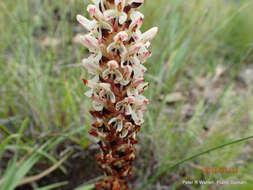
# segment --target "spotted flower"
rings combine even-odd
[[[121,56],[126,54],[127,50],[124,44],[124,43],[128,38],[128,34],[124,31],[122,31],[115,35],[116,36],[112,39],[115,40],[107,47],[107,51],[108,53],[113,52],[115,56]]]
[[[105,69],[102,75],[105,80],[110,79],[114,80],[115,83],[119,83],[122,79],[123,77],[120,71],[119,70],[119,66],[117,62],[113,60],[111,61],[109,61],[107,65],[108,65],[107,69]]]
[[[116,100],[115,97],[114,93],[112,92],[110,88],[110,84],[106,83],[98,83],[94,82],[94,78],[93,80],[84,80],[85,85],[89,87],[91,89],[85,93],[85,95],[92,98],[93,100],[93,107],[95,111],[101,111],[108,102],[115,103]]]
[[[115,128],[117,132],[121,132],[123,128],[123,119],[124,119],[123,115],[119,114],[121,115],[116,116],[118,117],[113,117],[113,118],[109,120],[108,124]]]

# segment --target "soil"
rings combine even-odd
[[[71,157],[64,163],[64,165],[67,170],[67,174],[66,175],[61,171],[59,169],[53,172],[49,175],[36,182],[39,188],[40,187],[47,186],[47,185],[61,182],[66,181],[68,181],[68,184],[54,189],[57,190],[73,190],[78,187],[82,185],[83,183],[96,178],[104,174],[102,172],[100,169],[97,165],[96,159],[94,157],[98,150],[96,149],[86,149],[88,150],[73,153]],[[16,190],[30,190],[35,189],[29,184],[16,188]]]

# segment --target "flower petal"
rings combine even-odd
[[[106,80],[110,77],[107,76],[110,74],[110,70],[108,69],[104,70],[104,72],[102,73],[102,77]]]
[[[110,119],[108,123],[110,125],[114,122],[118,121],[117,120],[117,117],[113,117],[115,118]]]
[[[121,131],[123,128],[123,121],[121,119],[117,126],[117,131],[120,132],[121,132]]]
[[[92,98],[93,90],[93,89],[88,90],[90,91],[85,92],[85,95],[90,98],[91,96]]]
[[[103,19],[103,15],[98,8],[94,5],[90,4],[89,6],[88,4],[87,11],[89,12],[90,16],[96,20],[100,20]]]
[[[81,15],[77,15],[76,18],[79,23],[84,27],[87,29],[85,30],[91,31],[95,29],[96,27],[96,21],[91,21]]]
[[[112,86],[108,83],[100,83],[99,86],[105,91],[110,91],[110,86]]]
[[[121,51],[120,55],[121,57],[125,57],[127,53],[127,50],[123,43],[122,43],[120,47],[121,47],[120,53]]]
[[[113,41],[112,43],[108,45],[107,50],[108,53],[112,51],[116,45],[115,41],[114,43]]]
[[[133,111],[130,105],[128,104],[126,107],[125,113],[126,115],[130,115],[134,112]]]
[[[136,125],[142,125],[144,123],[143,114],[143,113],[139,111],[136,113],[137,112],[132,112],[131,117],[132,115],[132,118],[134,121]]]
[[[116,77],[115,82],[118,83],[121,81],[123,77],[120,71],[118,70],[117,69],[115,73]]]
[[[106,22],[102,21],[101,20],[100,24],[104,30],[105,29],[106,29],[110,31],[111,32],[113,32],[113,29],[111,25]]]
[[[102,103],[97,101],[93,101],[93,107],[95,110],[96,111],[102,111],[103,109],[103,104]]]
[[[123,11],[123,10],[125,6],[126,0],[115,0],[115,6],[116,6],[118,11],[120,12]]]
[[[125,138],[128,134],[128,130],[126,130],[124,129],[121,134],[121,138]]]
[[[127,19],[127,14],[124,12],[120,15],[119,20],[119,24],[121,24],[121,25],[125,23]]]
[[[143,93],[144,90],[148,87],[149,83],[148,82],[140,84],[137,88],[139,94]]]
[[[144,15],[141,13],[137,11],[136,11],[132,13],[131,13],[130,17],[132,21],[129,27],[132,31],[134,31],[138,30],[141,26],[143,22]]]
[[[140,63],[140,61],[137,56],[132,56],[134,57],[131,57],[130,61],[135,65],[139,65]]]
[[[90,74],[98,74],[101,69],[97,63],[93,61],[91,57],[87,58],[89,59],[83,59],[82,62],[83,66],[87,69]]]
[[[117,42],[122,42],[127,40],[128,39],[128,35],[127,32],[123,31],[122,31],[118,33],[117,33],[114,38],[114,41]]]
[[[101,59],[102,57],[102,52],[101,51],[97,51],[95,56],[93,57],[94,61],[98,63]]]
[[[87,48],[92,50],[97,49],[97,48],[99,44],[98,45],[98,40],[90,34],[88,34],[84,36],[81,36],[81,41]]]
[[[147,71],[147,68],[141,64],[138,65],[140,66],[138,66],[141,72],[143,73]]]
[[[104,12],[104,16],[106,20],[110,20],[116,17],[117,14],[115,10],[107,10]]]
[[[88,87],[93,89],[96,88],[97,84],[98,83],[91,81],[93,80],[85,80],[85,85]]]
[[[143,38],[141,40],[146,43],[148,41],[152,39],[157,35],[158,31],[158,27],[154,27],[150,29],[144,33],[143,33],[141,38]]]
[[[113,103],[117,102],[116,101],[116,99],[114,93],[111,91],[108,92],[108,93],[110,101]]]
[[[141,48],[143,45],[142,43],[139,43],[135,44],[129,47],[128,53],[131,55],[134,54],[138,53]]]
[[[125,70],[124,76],[126,76],[126,78],[130,78],[131,75],[133,71],[133,68],[130,66],[128,65],[123,68],[125,68],[124,72]]]
[[[104,11],[105,10],[103,0],[92,0],[92,1],[97,7],[101,7],[102,11]]]

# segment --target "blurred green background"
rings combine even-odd
[[[239,1],[223,0],[147,0],[142,8],[145,18],[142,32],[153,26],[159,26],[159,33],[152,45],[153,56],[146,64],[148,71],[145,79],[151,83],[145,94],[150,100],[145,122],[139,137],[138,153],[135,165],[135,174],[129,183],[134,189],[161,190],[177,189],[181,190],[202,189],[238,189],[253,190],[253,140],[248,140],[208,153],[184,163],[173,169],[168,168],[176,162],[213,147],[252,135],[253,129],[253,6],[253,0],[243,0]],[[78,0],[0,0],[0,92],[0,190],[39,190],[52,189],[67,190],[81,187],[80,189],[93,189],[87,185],[96,182],[102,174],[97,167],[93,155],[98,149],[87,134],[90,124],[90,101],[84,95],[86,89],[80,80],[88,76],[81,64],[81,59],[87,56],[88,50],[78,43],[78,35],[85,33],[84,29],[75,21],[75,14],[87,15],[86,8],[88,1]],[[186,180],[233,180],[244,181],[245,185],[186,185],[182,183]],[[206,174],[203,169],[207,168],[239,168],[238,174]]]

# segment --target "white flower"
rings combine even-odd
[[[93,100],[93,108],[97,111],[101,111],[108,102],[115,103],[116,99],[114,94],[111,90],[110,88],[110,84],[106,83],[102,83],[96,82],[97,78],[97,76],[92,80],[84,80],[85,85],[91,88],[90,90],[85,93],[85,94],[87,97],[91,97]]]
[[[129,29],[133,32],[137,31],[135,30],[139,30],[139,29],[142,25],[144,17],[145,16],[141,13],[137,11],[131,13],[130,17],[132,21],[129,27]]]
[[[131,115],[136,125],[142,125],[144,122],[143,115],[146,110],[147,104],[148,104],[148,100],[143,96],[142,95],[138,95],[135,100],[135,102],[131,108],[132,108],[132,110]]]
[[[157,34],[158,30],[158,27],[154,27],[150,29],[149,30],[142,34],[141,39],[141,40],[144,44],[148,41],[153,39]]]
[[[102,21],[98,20],[100,21],[93,20],[91,21],[84,17],[80,15],[77,15],[77,20],[83,27],[94,35],[94,37],[96,37],[101,44],[103,36],[102,33],[102,29],[100,28],[106,29],[111,32],[112,32],[112,27],[106,23]]]
[[[124,86],[129,84],[131,81],[133,72],[133,68],[130,66],[128,65],[123,67],[124,71],[122,81],[121,79],[120,84]]]
[[[116,101],[115,95],[114,94],[111,90],[110,87],[111,85],[107,83],[99,83],[100,88],[101,87],[99,95],[100,99],[101,99],[107,102],[108,101],[112,102],[113,103],[117,102]]]
[[[136,96],[138,97],[131,96],[126,98],[122,101],[117,103],[116,106],[116,110],[123,112],[127,115],[131,115],[136,125],[142,125],[144,121],[143,117],[143,113],[146,111],[146,107],[148,103],[148,101],[144,96],[140,95]]]
[[[100,49],[98,48],[99,44],[99,43],[97,39],[90,34],[88,34],[84,36],[81,36],[81,41],[83,44],[84,45],[89,49],[89,51],[93,52]]]
[[[101,12],[97,6],[90,4],[89,6],[88,4],[87,10],[92,18],[98,21],[100,21],[104,19],[103,13]]]
[[[92,2],[97,6],[95,7],[99,7],[103,13],[104,9],[105,11],[104,2],[103,1],[105,0],[92,0]]]
[[[148,83],[143,81],[145,80],[143,78],[139,78],[141,79],[138,79],[131,84],[127,90],[127,95],[130,96],[138,96],[138,95],[143,93],[144,89],[148,87]]]
[[[110,52],[114,52],[116,55],[123,56],[126,54],[127,50],[124,44],[124,42],[128,39],[128,35],[127,32],[123,31],[121,32],[119,32],[113,39],[115,40],[110,44],[108,45],[107,50],[108,54]]]
[[[91,32],[97,31],[95,30],[98,28],[97,21],[95,20],[91,21],[81,15],[77,15],[76,17],[78,22],[87,30]]]
[[[108,124],[115,128],[117,132],[121,132],[123,128],[123,118],[125,118],[121,115],[117,115],[119,116],[113,118],[109,120]]]
[[[137,64],[141,63],[140,62],[137,56],[137,54],[140,50],[142,46],[142,44],[135,44],[131,46],[127,49],[127,51],[122,58],[121,63],[121,67],[123,67],[123,68],[128,65],[131,66]]]
[[[144,44],[138,53],[138,59],[139,59],[141,63],[145,63],[148,58],[152,55],[152,52],[148,49],[150,44],[147,42],[148,43]]]
[[[100,29],[99,27],[100,32],[101,30],[102,27],[104,29],[106,29],[112,32],[113,31],[112,26],[108,23],[107,23],[103,14],[99,9],[99,8],[94,5],[88,5],[88,8],[87,9],[91,17],[95,19],[98,23],[98,25],[101,27]]]
[[[101,49],[100,49],[102,45],[100,45],[98,40],[90,34],[88,34],[84,36],[81,36],[81,41],[83,44],[83,45],[87,47],[95,60],[98,61],[102,58],[102,54]]]
[[[123,11],[126,3],[125,0],[114,0],[115,2],[115,9],[106,10],[104,13],[104,15],[107,20],[111,20],[112,19],[117,18],[120,24],[122,25],[127,19],[127,14]]]
[[[83,59],[82,64],[83,62],[83,66],[88,70],[88,73],[95,75],[99,75],[99,74],[101,71],[102,70],[98,63],[98,60],[95,60],[93,56],[89,56],[87,59]]]
[[[130,115],[131,113],[131,106],[135,101],[135,97],[126,97],[125,99],[121,101],[116,104],[116,110],[124,113],[127,115]]]
[[[121,67],[125,69],[130,66],[134,72],[134,78],[138,78],[142,77],[144,72],[146,72],[146,67],[141,64],[144,58],[140,60],[139,56],[140,57],[142,55],[140,50],[142,49],[142,46],[139,46],[137,43],[134,48],[134,46],[133,46],[129,48],[129,52],[123,57],[122,56]],[[135,51],[131,51],[131,48],[135,49]],[[134,54],[131,54],[131,52],[134,52]]]
[[[110,61],[107,63],[108,67],[106,70],[105,69],[102,75],[105,80],[109,79],[109,78],[114,80],[114,83],[119,83],[122,79],[123,77],[120,71],[119,72],[119,67],[117,62],[113,60],[111,61]]]

